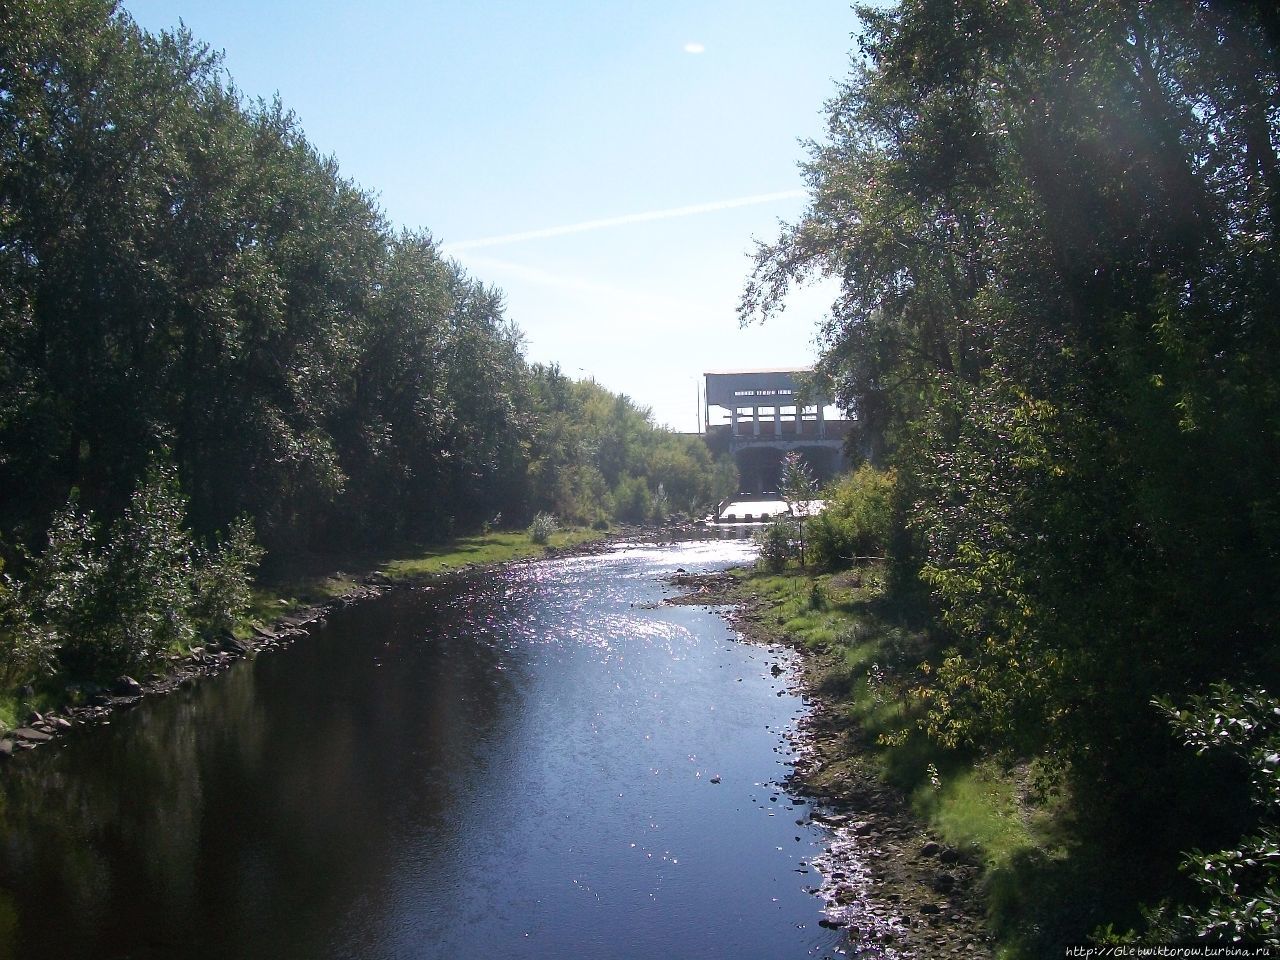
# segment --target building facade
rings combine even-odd
[[[787,368],[764,370],[711,371],[705,373],[705,423],[708,444],[717,449],[728,449],[738,466],[742,494],[759,495],[777,492],[783,456],[792,450],[800,452],[820,480],[828,480],[845,468],[844,440],[848,432],[848,421],[825,417],[826,398],[808,398],[816,402],[802,403],[800,380],[809,368]]]

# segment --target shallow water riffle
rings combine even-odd
[[[665,572],[715,570],[749,558],[750,544],[733,540],[623,546],[600,555],[526,563],[460,577],[441,587],[399,590],[340,610],[306,640],[251,661],[14,761],[0,773],[0,950],[16,957],[419,958],[798,958],[836,955],[841,934],[818,926],[823,903],[809,892],[822,881],[811,865],[830,838],[802,801],[785,793],[790,731],[806,708],[787,687],[786,652],[739,643],[714,609],[662,605]]]

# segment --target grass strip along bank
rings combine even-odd
[[[316,604],[356,594],[362,587],[412,582],[475,567],[489,567],[520,560],[536,558],[584,546],[602,540],[607,534],[597,529],[567,528],[552,532],[545,543],[537,543],[529,531],[495,531],[457,538],[439,544],[418,546],[373,554],[358,554],[341,557],[325,554],[293,559],[283,570],[270,572],[254,590],[249,615],[236,631],[238,638],[250,636],[254,624],[266,624]]]
[[[806,739],[814,754],[796,770],[800,785],[819,799],[855,813],[854,827],[865,838],[859,855],[871,854],[872,887],[903,926],[898,945],[971,950],[975,926],[984,953],[994,947],[996,957],[1032,957],[1061,930],[1090,926],[1101,905],[1089,885],[1104,865],[1077,851],[1069,857],[1066,823],[1070,820],[1069,801],[1045,786],[1033,765],[1005,768],[974,753],[940,747],[918,725],[920,698],[930,679],[920,668],[933,647],[925,604],[893,599],[886,589],[883,565],[874,564],[822,575],[796,570],[775,574],[743,567],[718,576],[688,578],[682,585],[696,590],[683,601],[733,604],[732,621],[750,640],[786,644],[803,651],[806,688],[816,701]]]
[[[144,696],[190,686],[200,677],[216,674],[243,657],[287,646],[323,622],[327,612],[360,598],[376,595],[399,584],[420,583],[461,570],[488,567],[587,547],[607,535],[598,529],[568,528],[554,531],[540,544],[529,531],[491,532],[456,538],[440,544],[407,547],[379,554],[304,554],[267,566],[252,589],[247,612],[231,630],[170,649],[147,665],[148,673],[89,681],[53,674],[38,683],[0,692],[0,758],[50,742],[76,725],[106,721],[115,712],[136,706]]]

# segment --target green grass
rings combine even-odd
[[[7,691],[0,695],[0,732],[11,730],[24,724],[32,711],[46,712],[56,708],[60,703],[58,696],[53,690],[37,688],[31,697],[24,697],[13,691]]]
[[[15,695],[6,695],[0,698],[0,729],[7,730],[15,728],[19,721],[19,701]]]
[[[978,853],[989,865],[996,866],[1010,862],[1015,855],[1038,844],[1029,824],[1025,821],[1016,783],[988,764],[978,764],[967,769],[961,768],[948,775],[939,775],[939,786],[927,782],[918,786],[912,796],[912,807],[933,825],[942,840],[952,846]]]
[[[252,623],[266,624],[298,610],[354,591],[362,578],[377,572],[397,582],[444,574],[471,566],[487,566],[536,557],[603,538],[605,534],[597,530],[570,528],[555,532],[546,546],[533,543],[526,531],[498,532],[462,537],[438,544],[412,546],[387,554],[366,554],[311,556],[292,564],[286,561],[284,567],[254,589],[249,614],[237,633],[242,636],[250,632]],[[324,573],[300,572],[307,567],[324,569]]]
[[[860,603],[866,599],[861,589],[832,582],[830,577],[815,578],[799,575],[751,573],[741,581],[750,593],[767,601],[772,608],[769,613],[773,624],[789,636],[799,639],[812,649],[826,649],[838,643],[844,629],[853,621]],[[813,590],[816,582],[819,590]]]
[[[984,863],[991,928],[1000,940],[1002,957],[1034,956],[1040,942],[1036,932],[1047,901],[1069,901],[1079,884],[1059,839],[1056,818],[1061,810],[1036,805],[1025,787],[1026,770],[1006,770],[971,753],[947,749],[927,737],[917,724],[921,703],[909,693],[929,681],[919,667],[922,660],[936,656],[923,610],[892,604],[884,591],[883,578],[874,568],[831,575],[809,576],[799,572],[769,575],[760,571],[737,571],[738,595],[761,602],[762,625],[776,636],[784,635],[821,655],[812,662],[812,677],[817,691],[841,704],[858,752],[846,761],[860,766],[870,763],[881,778],[902,790],[933,836]]]
[[[601,538],[603,532],[586,529],[564,529],[553,532],[545,546],[534,543],[527,532],[498,532],[457,539],[445,544],[425,549],[413,556],[394,560],[381,567],[381,571],[394,580],[410,578],[452,570],[469,564],[488,565],[541,556],[549,550],[563,549]]]
[[[251,633],[253,624],[267,624],[304,608],[353,591],[358,584],[354,578],[341,576],[293,578],[268,586],[264,585],[256,586],[252,589],[249,612],[233,632],[242,639]]]

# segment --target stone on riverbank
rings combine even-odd
[[[121,676],[115,680],[112,686],[112,692],[121,696],[140,696],[145,692],[142,684],[132,677],[126,676]]]
[[[41,731],[28,727],[23,727],[12,731],[12,736],[19,740],[34,743],[46,742],[53,739],[52,734]]]

